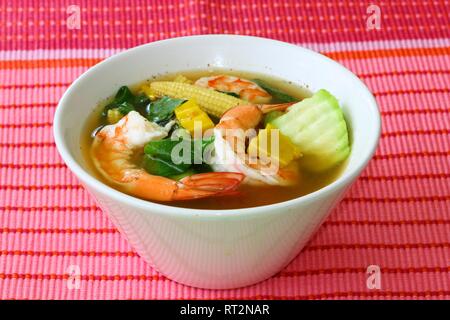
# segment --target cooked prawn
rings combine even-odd
[[[242,105],[232,108],[223,115],[219,123],[214,129],[215,141],[215,160],[213,166],[214,170],[221,171],[238,172],[242,173],[246,176],[245,183],[252,184],[287,185],[294,184],[298,179],[298,168],[294,162],[283,168],[277,168],[274,172],[267,164],[255,163],[252,162],[249,155],[240,151],[245,150],[245,142],[248,136],[245,132],[258,126],[262,119],[265,113],[275,110],[284,110],[289,107],[292,103],[272,105]],[[238,147],[244,145],[244,149]]]
[[[142,150],[145,144],[150,141],[162,139],[168,135],[173,122],[168,123],[165,127],[161,127],[154,123],[148,121],[137,112],[131,111],[116,124],[105,126],[95,136],[91,151],[95,165],[104,177],[118,185],[131,194],[147,200],[162,201],[168,201],[194,199],[227,194],[233,192],[243,179],[243,175],[239,173],[223,172],[217,172],[191,175],[178,181],[163,177],[152,175],[132,162],[133,154]]]
[[[272,98],[270,94],[255,83],[249,80],[244,79],[233,76],[223,75],[216,76],[204,77],[198,79],[194,84],[202,87],[209,88],[224,92],[229,92],[237,94],[240,98],[255,104],[264,104],[269,103]]]

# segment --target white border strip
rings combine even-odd
[[[389,49],[418,48],[450,47],[450,39],[444,38],[438,39],[421,39],[399,40],[368,41],[358,42],[315,43],[298,43],[296,44],[320,52],[333,52],[348,51],[371,50]],[[103,59],[127,49],[41,49],[36,50],[0,51],[0,60],[32,60],[51,59],[84,58]]]

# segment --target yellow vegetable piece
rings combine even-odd
[[[284,167],[294,160],[299,158],[301,155],[300,149],[291,142],[289,138],[281,134],[280,130],[269,124],[263,129],[259,130],[258,135],[250,140],[248,148],[248,153],[251,155],[258,156],[261,158],[272,158],[272,160],[279,162],[280,167]],[[272,141],[272,137],[276,139],[278,135],[278,141]],[[277,150],[271,148],[277,148]]]
[[[182,127],[189,131],[193,136],[194,134],[195,124],[198,123],[197,126],[200,126],[202,133],[206,130],[214,127],[214,124],[207,114],[198,105],[194,99],[191,99],[181,105],[175,109],[175,114]]]
[[[145,84],[139,89],[147,95],[150,100],[156,100],[157,96],[157,95],[151,87],[150,85]]]
[[[116,108],[108,110],[107,115],[107,122],[110,124],[114,124],[118,122],[123,116],[123,114]]]
[[[248,104],[248,102],[226,94],[218,92],[212,89],[200,87],[192,84],[169,81],[155,81],[150,84],[151,88],[157,95],[162,96],[166,95],[173,98],[189,99],[195,99],[200,107],[209,114],[220,118],[224,112],[238,105]]]

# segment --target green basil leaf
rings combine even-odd
[[[213,134],[212,136],[205,138],[202,139],[202,146],[203,152],[207,146],[214,142],[215,138],[215,137]]]
[[[127,86],[124,86],[120,87],[114,98],[114,100],[113,102],[117,104],[120,104],[124,102],[129,102],[131,103],[134,98],[134,96],[130,90]]]
[[[203,139],[202,138],[199,144],[198,140],[182,139],[173,140],[169,138],[156,141],[152,141],[146,144],[144,148],[144,153],[149,156],[155,158],[155,157],[177,166],[183,166],[187,169],[193,165],[201,165],[206,163],[208,159],[203,159],[206,148],[210,147],[214,140],[214,136],[211,137]],[[177,152],[176,156],[180,157],[181,164],[175,164],[172,155],[173,149],[177,146],[181,147]],[[185,150],[191,153],[188,155],[184,155]],[[207,172],[211,171],[209,168]],[[197,151],[200,154],[196,154]]]
[[[147,118],[146,108],[150,103],[151,102],[147,95],[143,94],[138,94],[140,95],[135,96],[133,100],[133,104],[135,108],[136,112],[137,111],[143,116]]]
[[[120,88],[111,102],[105,106],[102,112],[102,116],[106,118],[108,111],[115,108],[119,108],[119,111],[124,115],[133,110],[135,110],[134,105],[134,101],[135,97],[127,86],[122,86]]]
[[[144,148],[144,153],[151,156],[156,157],[162,158],[168,161],[172,161],[172,151],[174,147],[181,143],[190,143],[190,141],[181,139],[176,140],[172,140],[169,138],[165,139],[156,141],[151,141],[146,144]],[[183,155],[182,153],[178,156],[182,157]],[[188,148],[190,146],[184,146]]]
[[[160,122],[165,121],[173,117],[174,110],[180,105],[187,100],[181,99],[172,98],[165,96],[160,99],[156,101],[149,104],[146,111],[148,115],[147,114],[147,119],[153,122],[159,123]]]
[[[120,103],[122,104],[117,105],[117,108],[121,114],[126,115],[131,111],[135,110],[133,105],[132,104],[127,102]]]
[[[232,96],[238,98],[240,98],[239,94],[232,92],[223,91],[217,90],[217,91],[227,95]]]
[[[181,174],[188,170],[190,167],[190,165],[180,164],[178,165],[174,164],[170,161],[156,157],[150,156],[152,155],[145,154],[143,160],[143,168],[149,173],[153,175],[163,176],[164,177],[168,177]]]
[[[133,105],[134,103],[135,107],[145,107],[150,103],[150,99],[144,94],[140,94],[136,96],[135,96],[133,100]]]
[[[283,103],[299,101],[299,100],[285,93],[278,89],[271,86],[262,80],[260,79],[253,79],[252,81],[259,85],[262,88],[268,92],[273,98],[277,102]]]

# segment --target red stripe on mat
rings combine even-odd
[[[399,249],[403,250],[410,249],[441,249],[450,248],[450,243],[414,243],[392,244],[373,244],[367,243],[365,244],[344,244],[322,245],[314,245],[306,246],[304,250],[307,251],[318,251],[341,250],[372,249],[386,249],[395,250]],[[114,252],[98,251],[39,251],[9,250],[0,250],[0,256],[70,256],[75,257],[79,256],[86,257],[138,257],[138,254],[133,251],[118,251]]]
[[[435,75],[443,75],[450,74],[450,70],[403,70],[401,71],[380,72],[364,73],[357,73],[358,76],[362,78],[390,77],[395,76],[407,76],[412,75],[412,76]],[[0,89],[32,89],[43,88],[62,87],[66,87],[70,86],[73,82],[60,82],[58,83],[45,83],[23,84],[0,84]]]
[[[391,49],[370,50],[352,51],[333,52],[323,53],[334,60],[354,59],[369,59],[387,57],[398,57],[421,56],[431,56],[446,55],[450,54],[450,47],[440,47],[438,48],[413,48]],[[75,58],[71,59],[58,59],[36,60],[4,60],[0,61],[0,69],[22,69],[45,68],[85,67],[91,67],[104,59],[97,58]]]
[[[311,276],[323,275],[344,274],[361,273],[365,274],[367,270],[366,268],[335,268],[333,269],[320,269],[312,270],[290,271],[282,272],[274,276],[274,278],[285,278]],[[79,279],[87,281],[126,281],[130,280],[147,281],[156,281],[167,280],[166,276],[158,275],[102,275],[93,274],[89,275],[81,275]],[[28,280],[32,279],[37,280],[66,280],[70,278],[70,276],[66,274],[34,274],[0,273],[0,279],[17,279]],[[450,267],[412,267],[410,268],[382,268],[382,273],[392,274],[425,273],[443,273],[450,272]]]
[[[325,221],[323,227],[342,226],[399,226],[414,225],[418,226],[433,225],[446,225],[450,224],[450,220],[436,219],[432,220],[393,220],[389,221],[353,220]],[[41,228],[37,229],[29,228],[0,228],[0,233],[13,233],[36,234],[111,234],[119,234],[118,230],[113,228],[78,228],[74,229],[66,228],[62,229],[54,228]]]
[[[270,300],[268,299],[275,300],[316,300],[324,299],[347,298],[418,298],[428,298],[445,297],[450,295],[450,291],[426,291],[422,292],[416,291],[372,291],[368,292],[362,291],[355,291],[326,293],[303,295],[264,295],[229,297],[214,297],[215,300]],[[184,300],[187,298],[182,298],[179,300]]]

